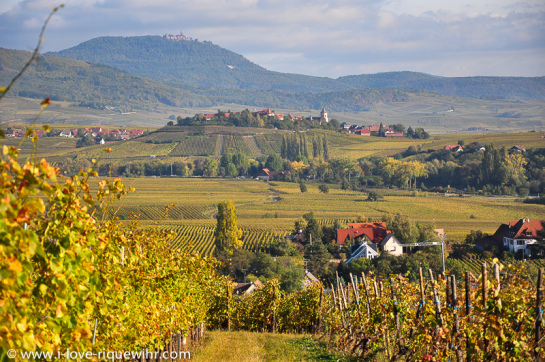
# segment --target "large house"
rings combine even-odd
[[[288,171],[271,171],[267,168],[263,168],[258,174],[256,178],[258,179],[262,179],[268,181],[272,180],[275,178],[273,177],[284,176],[290,174],[290,172]]]
[[[476,242],[476,247],[481,250],[489,249],[495,246],[501,247],[514,253],[522,250],[526,256],[531,256],[531,246],[536,244],[543,238],[538,234],[543,228],[542,222],[539,220],[531,220],[524,218],[517,221],[512,221],[507,224],[502,224],[493,235],[484,238]]]
[[[347,244],[349,238],[360,242],[352,246],[351,257],[346,261],[349,263],[354,260],[362,257],[371,259],[379,256],[379,252],[385,252],[392,255],[398,256],[403,254],[403,246],[395,236],[392,231],[386,229],[386,222],[374,222],[370,223],[349,223],[347,229],[337,229],[337,243],[339,247]]]

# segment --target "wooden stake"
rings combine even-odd
[[[398,304],[397,299],[395,292],[395,282],[393,278],[390,278],[391,288],[391,297],[393,301],[394,305],[394,314],[396,325],[396,331],[398,342],[400,349],[402,346],[402,341],[401,334],[400,321]]]
[[[466,313],[467,321],[468,325],[470,323],[471,313],[471,296],[470,287],[471,289],[470,282],[470,272],[467,271],[465,274],[465,287],[466,309]],[[466,358],[467,362],[471,362],[470,343],[470,339],[468,333],[466,333]]]
[[[433,291],[435,308],[436,310],[436,318],[438,322],[440,327],[441,327],[445,324],[444,323],[442,315],[440,301],[432,271],[433,270],[429,269],[429,273]]]
[[[458,310],[459,306],[457,292],[456,278],[453,274],[450,278],[451,283],[452,299],[452,303],[454,322],[452,339],[451,343],[451,347],[456,350],[457,361],[461,361],[462,357],[461,355],[461,351],[459,347],[456,343],[460,327],[459,320]]]
[[[536,311],[535,334],[535,350],[536,360],[541,360],[540,357],[541,348],[539,348],[539,343],[541,339],[542,331],[542,312],[543,314],[542,306],[543,290],[542,292],[543,282],[543,268],[540,268],[538,274],[536,302]]]
[[[487,291],[488,287],[487,278],[487,265],[486,263],[482,263],[482,292],[483,296],[482,300],[483,304],[483,310],[486,311],[487,297]],[[485,355],[486,355],[488,348],[488,340],[486,336],[487,332],[487,330],[486,326],[483,326],[484,336],[484,351]]]
[[[365,294],[367,306],[367,313],[369,317],[370,315],[371,308],[370,303],[370,297],[369,293],[367,280],[364,273],[362,271],[362,280],[364,284]]]

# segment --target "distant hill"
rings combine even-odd
[[[102,104],[138,109],[153,109],[159,104],[182,107],[193,107],[210,105],[210,100],[205,97],[195,94],[154,81],[124,72],[106,65],[92,64],[77,60],[66,59],[48,55],[39,55],[36,61],[18,81],[12,89],[12,95],[34,98],[42,98],[49,97],[53,100],[67,101],[98,106]],[[30,52],[0,48],[0,84],[7,85],[30,57]]]
[[[440,77],[412,72],[392,72],[367,75],[356,75],[337,78],[338,80],[354,88],[376,88],[391,87],[421,89],[444,95],[457,96],[494,100],[498,99],[545,100],[545,77]]]
[[[141,36],[137,37],[100,37],[82,43],[69,49],[49,54],[96,63],[105,64],[141,76],[182,88],[191,88],[195,86],[235,89],[267,90],[272,89],[302,92],[317,92],[343,90],[351,88],[330,78],[322,78],[302,75],[273,72],[251,62],[242,56],[212,43],[193,40],[175,41],[158,36]]]
[[[40,55],[37,60],[16,84],[11,95],[34,98],[42,98],[49,97],[53,100],[68,101],[87,106],[116,106],[128,109],[153,109],[159,104],[180,107],[208,107],[223,103],[244,104],[257,107],[270,107],[301,110],[318,109],[325,105],[332,111],[365,111],[374,104],[409,100],[409,93],[402,89],[365,89],[323,93],[299,92],[280,90],[257,90],[214,88],[208,89],[193,87],[192,91],[179,89],[153,80],[130,74],[107,65],[94,64],[79,60],[68,59],[50,55]],[[16,50],[0,49],[0,84],[7,84],[30,57],[30,52]]]
[[[545,100],[545,77],[441,77],[413,72],[394,72],[365,75],[356,75],[337,78],[317,77],[269,71],[238,54],[206,41],[187,40],[175,41],[159,36],[141,36],[137,37],[100,37],[82,43],[72,48],[50,54],[62,57],[109,65],[133,74],[145,77],[170,85],[202,94],[206,93],[212,89],[277,90],[295,92],[326,93],[365,88],[392,88],[419,89],[445,95],[487,99]]]

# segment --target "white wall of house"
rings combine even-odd
[[[525,255],[530,255],[530,251],[531,250],[527,249],[527,245],[536,244],[538,240],[534,239],[515,239],[504,237],[503,241],[504,243],[504,247],[510,251],[511,252],[515,253],[519,251],[520,250],[524,250]]]
[[[395,237],[391,237],[383,246],[383,251],[395,256],[399,256],[403,254],[403,247],[398,241]]]

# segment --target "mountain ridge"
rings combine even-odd
[[[393,88],[420,89],[445,95],[488,99],[545,100],[545,77],[445,77],[407,71],[352,75],[337,78],[319,77],[297,74],[270,71],[250,61],[241,55],[207,41],[187,40],[176,41],[159,36],[138,36],[136,37],[102,37],[91,39],[76,46],[57,52],[45,53],[57,56],[108,65],[136,75],[143,76],[178,88],[196,91],[200,93],[213,89],[273,90],[280,91],[322,93],[367,88]]]

